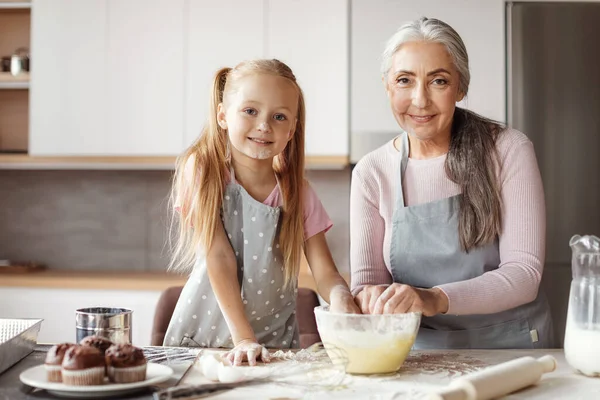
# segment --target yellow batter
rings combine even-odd
[[[415,336],[409,336],[389,338],[383,341],[373,337],[362,340],[360,344],[353,340],[348,341],[343,339],[343,335],[337,335],[327,338],[323,338],[323,342],[326,350],[330,358],[334,364],[343,364],[347,363],[346,372],[354,374],[376,374],[396,372],[400,369],[410,351],[415,340]]]

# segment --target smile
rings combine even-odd
[[[435,116],[436,115],[423,116],[409,115],[414,121],[420,123],[424,123],[428,122],[434,118]]]
[[[257,138],[247,138],[250,140],[256,143],[263,145],[269,145],[273,143],[274,142],[259,139]]]

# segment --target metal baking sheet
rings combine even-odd
[[[0,318],[0,374],[32,352],[37,343],[37,338],[41,325],[42,319],[4,319]]]

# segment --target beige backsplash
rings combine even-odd
[[[171,176],[170,171],[126,171],[94,170],[86,171],[64,170],[60,171],[38,170],[0,170],[0,259],[31,260],[46,263],[52,268],[73,269],[138,270],[163,270],[167,264],[168,250],[166,246],[168,194]],[[308,177],[335,223],[327,236],[334,258],[340,270],[348,271],[349,236],[348,229],[350,171],[308,171]]]

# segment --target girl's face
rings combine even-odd
[[[271,159],[283,151],[294,133],[298,106],[299,94],[294,84],[287,79],[282,77],[268,74],[250,74],[239,79],[235,84],[234,90],[225,94],[224,103],[219,104],[217,118],[220,126],[228,131],[229,139],[232,145],[232,157],[242,156],[262,160]]]
[[[459,74],[450,55],[442,44],[426,42],[409,42],[402,45],[392,58],[392,65],[384,81],[394,117],[403,130],[422,140],[429,140],[441,135],[449,135],[456,103],[462,100],[464,96],[459,90]]]

